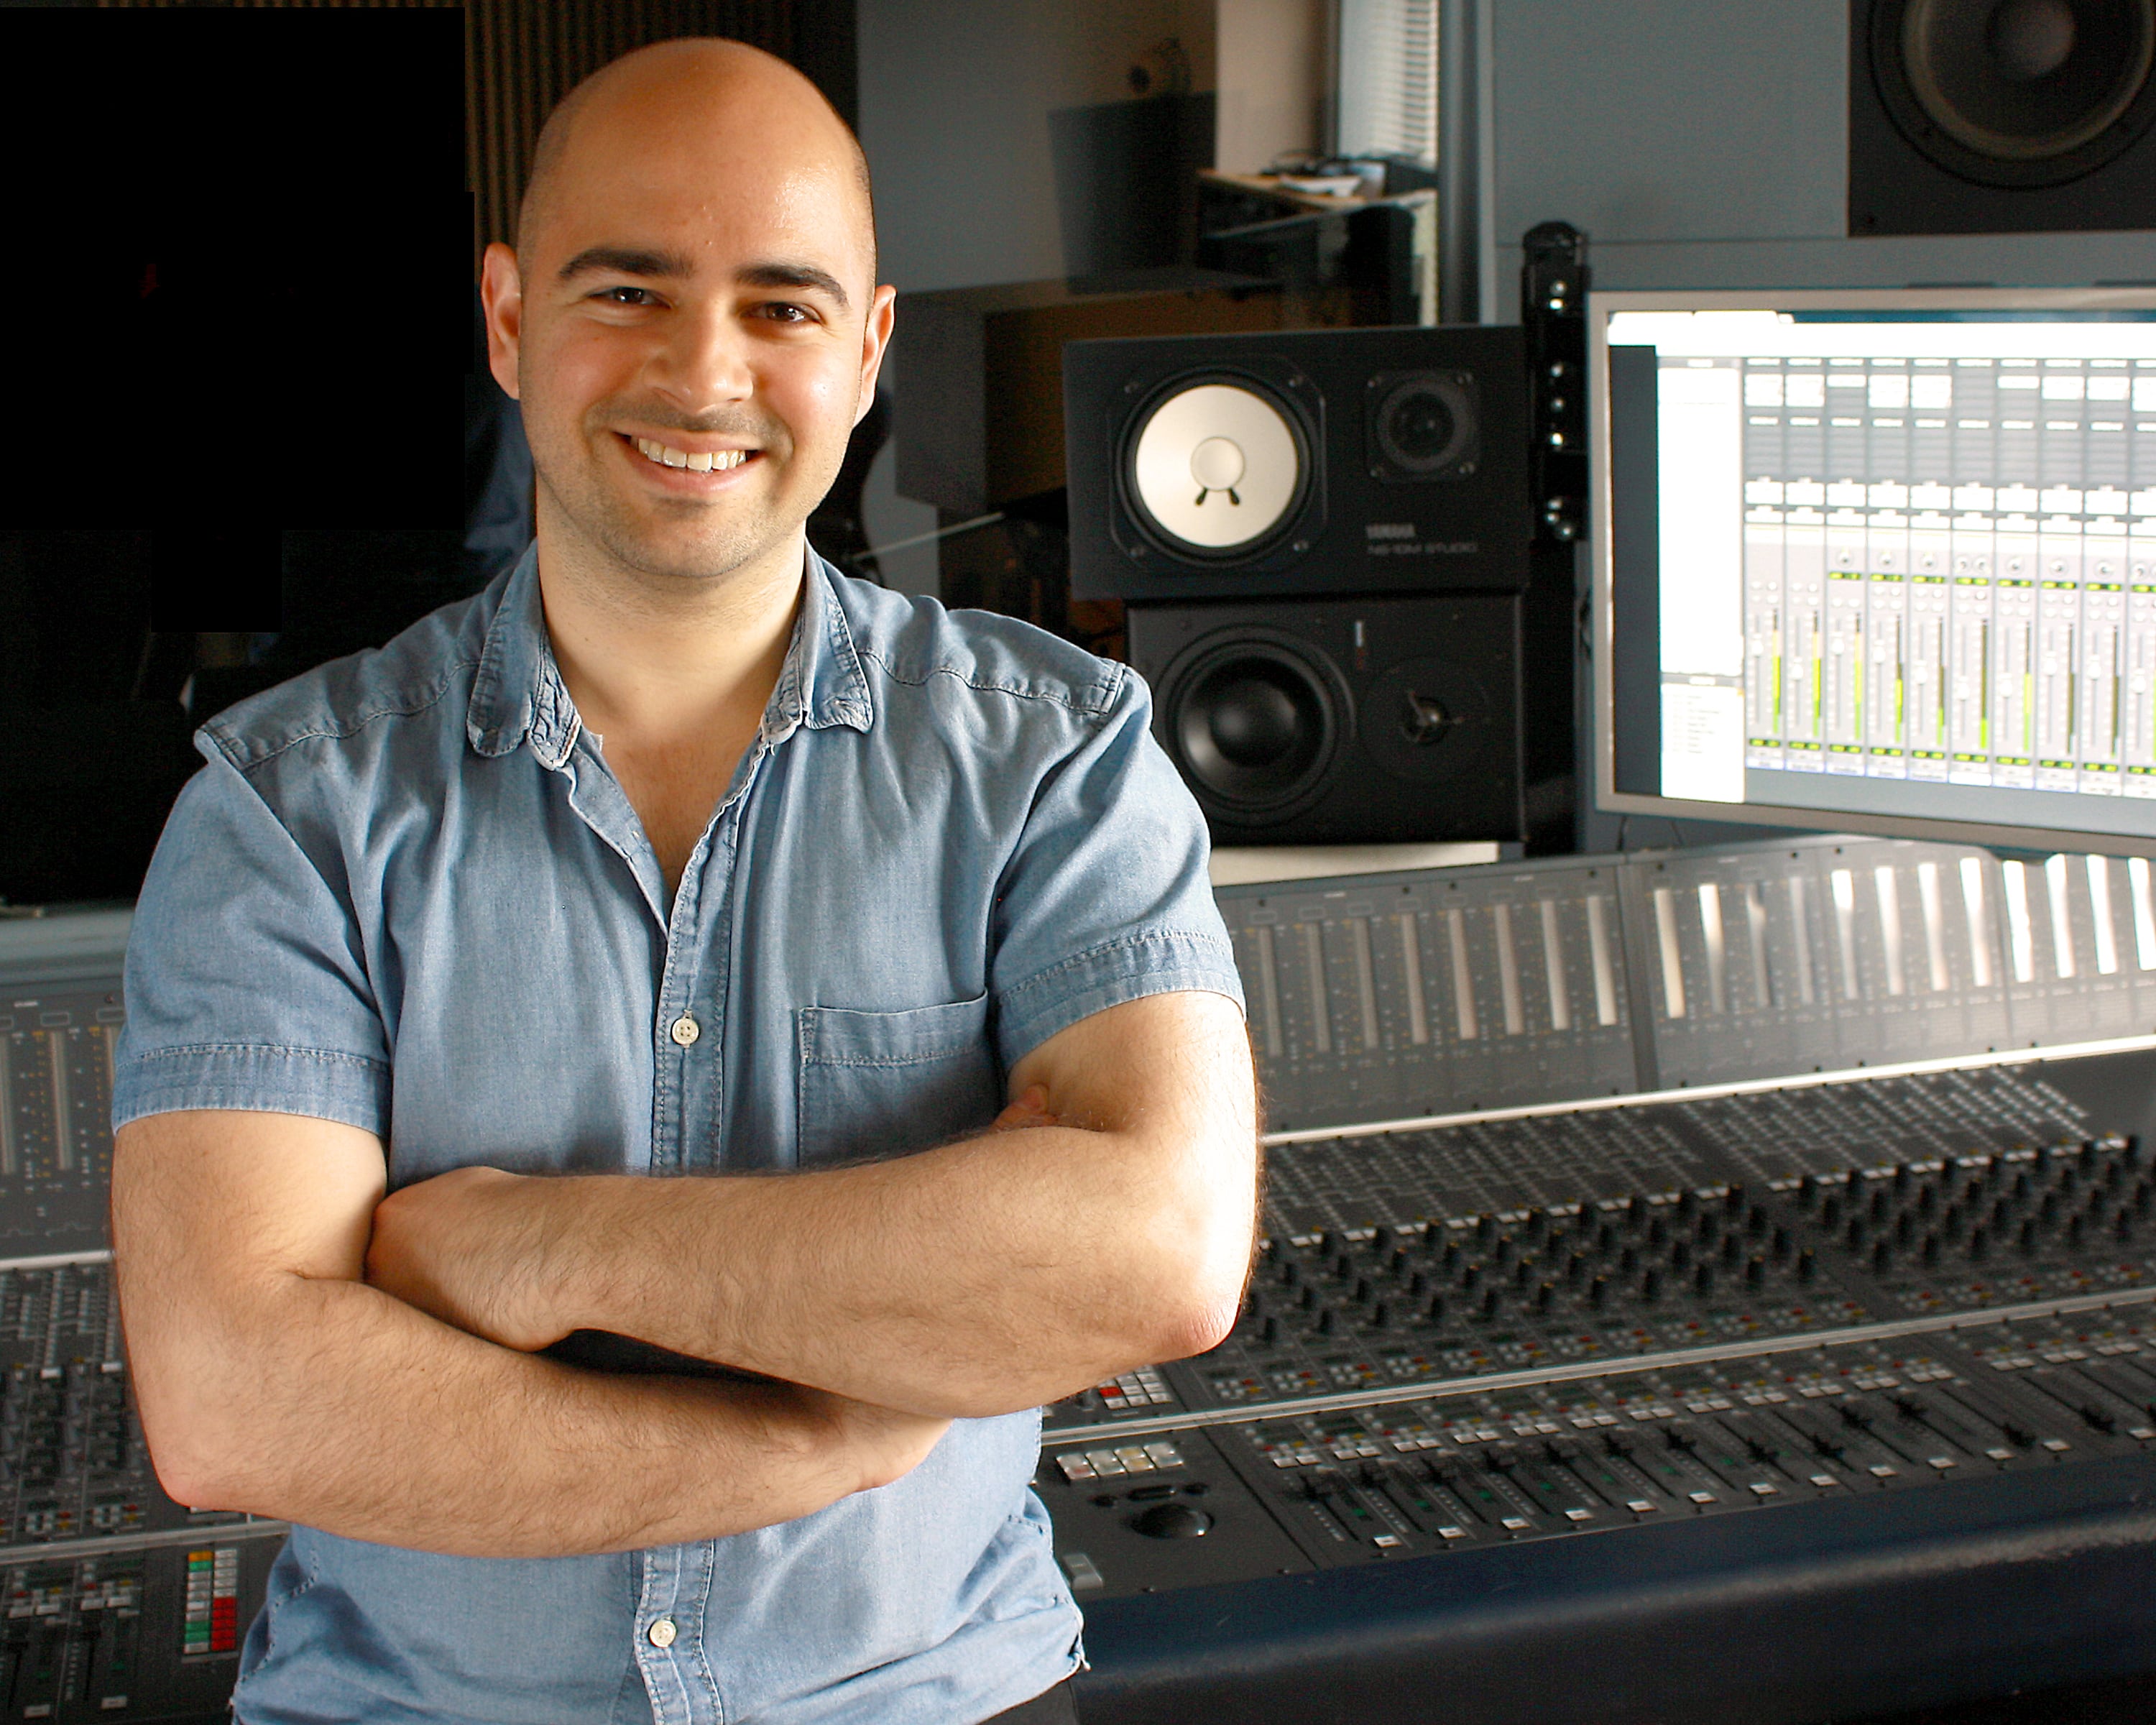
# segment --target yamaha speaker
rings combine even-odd
[[[1128,615],[1129,658],[1154,691],[1154,729],[1223,844],[1305,845],[1517,839],[1522,836],[1520,599],[1508,594],[1131,607]]]
[[[1466,326],[1206,336],[1070,342],[1063,353],[1073,596],[1138,601],[1268,598],[1344,593],[1520,590],[1528,574],[1527,418],[1524,347],[1517,328]]]
[[[2156,0],[1861,0],[1851,8],[1850,225],[1852,234],[1925,234],[2156,228]]]

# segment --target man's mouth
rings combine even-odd
[[[644,457],[655,465],[695,472],[725,471],[738,466],[756,452],[742,449],[691,453],[642,437],[629,439]]]

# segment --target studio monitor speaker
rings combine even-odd
[[[1130,659],[1154,691],[1154,732],[1190,787],[1219,844],[1306,845],[1519,839],[1522,835],[1520,599],[1509,594],[1132,607],[1128,619]]]
[[[1856,0],[1850,8],[1850,231],[1856,235],[2156,228],[2156,0]]]
[[[1530,536],[1524,347],[1518,328],[1405,326],[1293,333],[1206,336],[1070,342],[1063,353],[1073,596],[1161,601],[1469,589],[1517,592],[1527,583]]]

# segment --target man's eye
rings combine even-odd
[[[602,290],[598,297],[608,303],[619,305],[629,305],[640,303],[651,298],[647,290],[631,286],[616,286]],[[639,296],[635,300],[624,300],[613,297],[624,295]]]
[[[770,302],[759,308],[761,314],[767,318],[783,322],[796,323],[811,321],[813,315],[804,307],[788,302]]]

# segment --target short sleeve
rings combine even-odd
[[[1092,1014],[1143,996],[1181,990],[1206,990],[1244,1001],[1231,944],[1209,889],[1208,835],[1201,813],[1150,731],[1151,700],[1143,681],[1131,673],[1087,736],[1045,778],[998,887],[991,976],[999,1053],[1007,1069],[1048,1038]]]
[[[114,1127],[155,1113],[198,1108],[279,1111],[329,1119],[386,1135],[391,1086],[388,1038],[368,982],[363,948],[351,908],[252,784],[220,754],[209,750],[209,763],[185,786],[163,832],[140,896],[127,948],[125,988],[127,1018],[115,1060]]]

